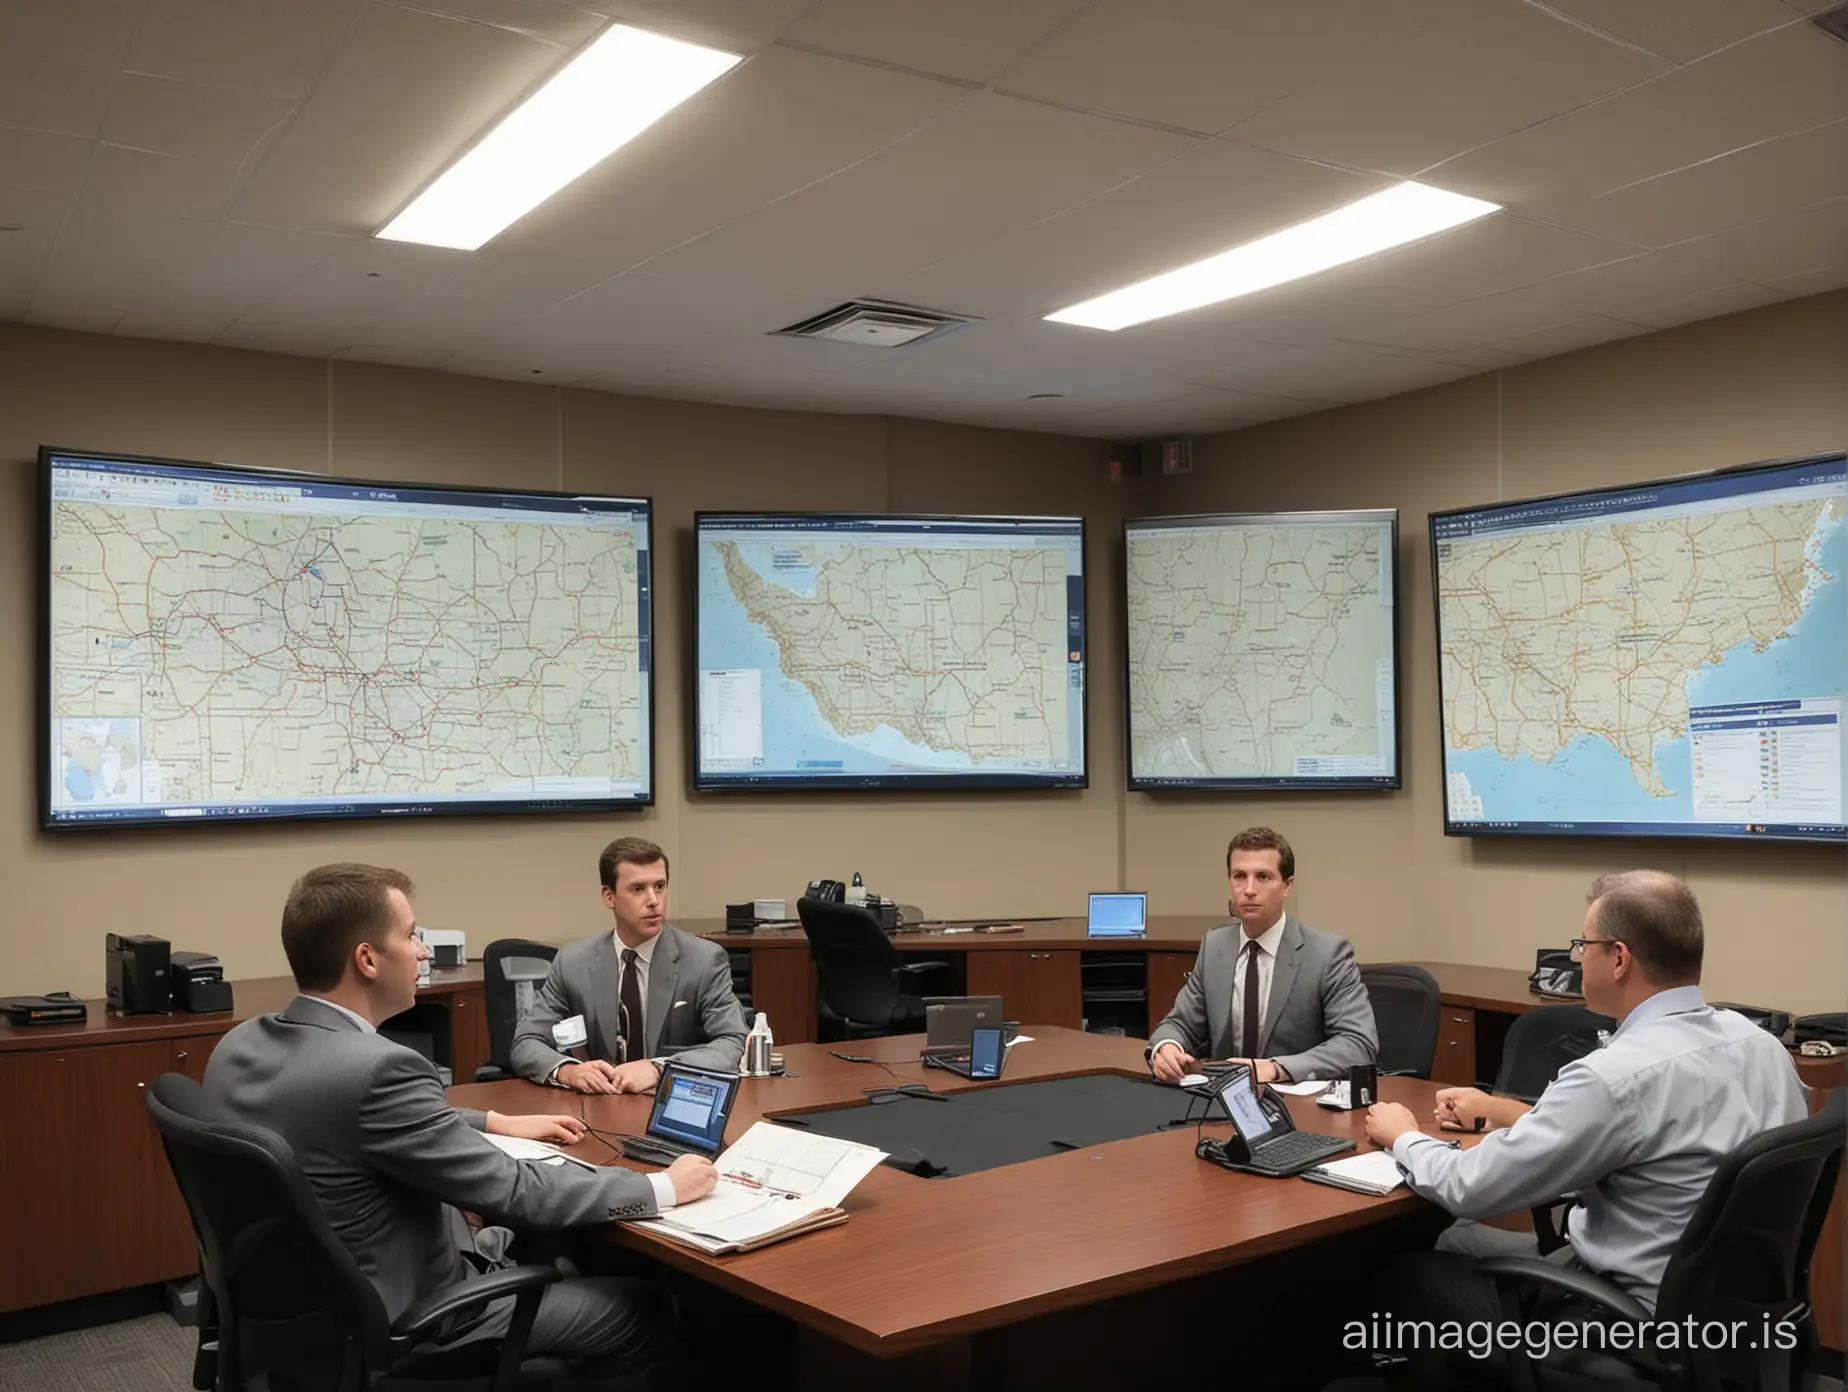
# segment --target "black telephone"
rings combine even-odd
[[[824,879],[809,883],[804,897],[820,902],[843,903],[845,899],[845,886],[841,881]]]

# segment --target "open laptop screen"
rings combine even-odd
[[[1250,1070],[1241,1067],[1229,1070],[1219,1088],[1219,1095],[1242,1139],[1252,1148],[1270,1138],[1277,1125],[1262,1110],[1254,1090]]]
[[[689,1068],[670,1063],[664,1067],[647,1127],[647,1135],[691,1146],[709,1155],[716,1155],[722,1147],[725,1128],[739,1079],[730,1075]]]
[[[1091,893],[1089,897],[1088,932],[1089,937],[1132,937],[1145,935],[1146,927],[1146,894],[1138,892],[1126,893]]]

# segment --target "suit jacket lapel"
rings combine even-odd
[[[649,1057],[659,1057],[661,1038],[676,996],[680,955],[677,931],[665,924],[660,934],[650,963],[648,989],[645,1004],[645,1041]]]
[[[1282,1017],[1298,975],[1298,957],[1304,946],[1304,938],[1299,924],[1293,916],[1286,916],[1284,929],[1280,939],[1259,1040],[1259,1057],[1271,1057],[1270,1041],[1277,1023]]]
[[[619,1057],[620,1032],[618,1007],[620,987],[620,970],[612,935],[607,932],[601,935],[591,954],[589,981],[589,998],[586,1002],[586,1033],[596,1057],[613,1060]]]

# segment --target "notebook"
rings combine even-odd
[[[1404,1174],[1390,1151],[1375,1150],[1314,1166],[1301,1173],[1305,1179],[1368,1195],[1383,1196],[1404,1184]]]

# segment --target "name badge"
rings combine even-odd
[[[585,1044],[588,1037],[584,1017],[580,1015],[575,1015],[560,1022],[551,1028],[555,1046],[558,1050],[563,1051]]]

